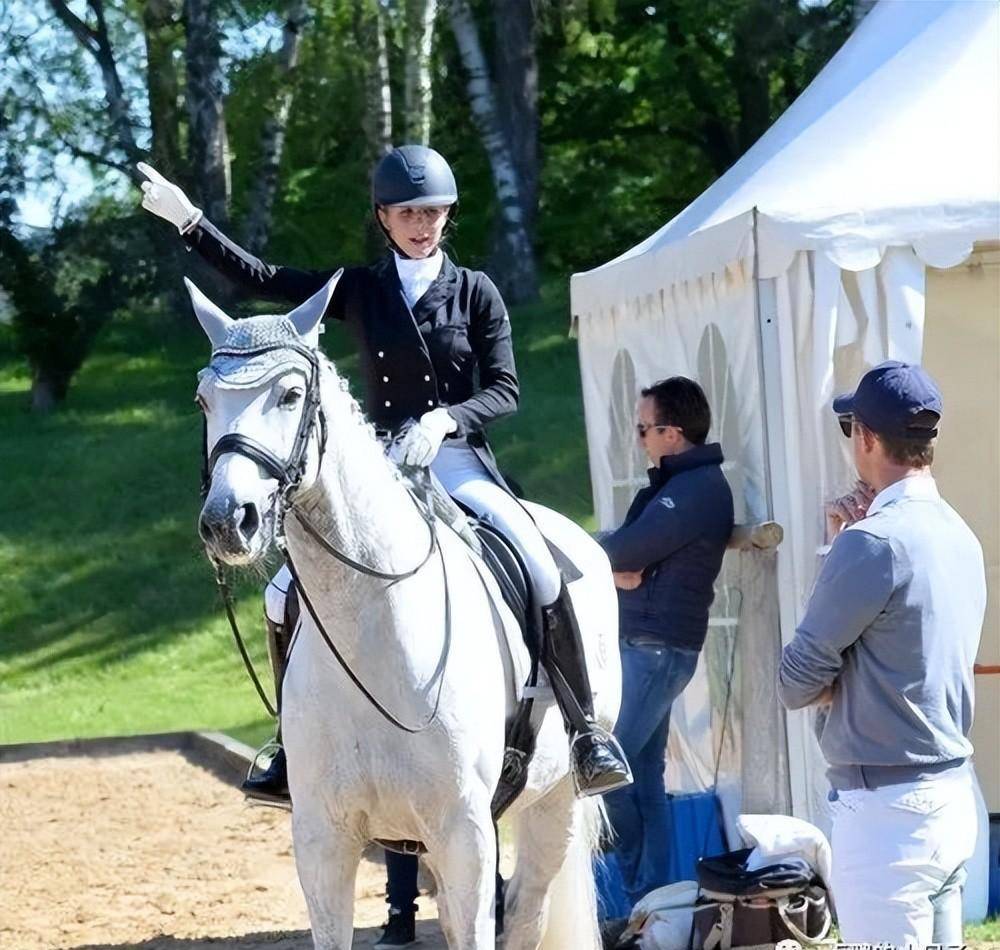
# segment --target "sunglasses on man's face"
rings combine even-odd
[[[672,427],[668,425],[658,425],[641,423],[637,423],[635,427],[637,433],[640,439],[644,439],[648,431],[652,429],[653,430],[661,431]]]
[[[848,439],[852,438],[854,419],[852,415],[845,414],[838,416],[838,423],[843,434]]]

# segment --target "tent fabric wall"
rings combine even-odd
[[[940,384],[944,395],[944,416],[933,469],[943,495],[968,522],[983,545],[990,594],[978,661],[983,666],[1000,666],[1000,244],[979,247],[967,263],[949,270],[928,270],[924,363]],[[983,673],[976,676],[976,708],[972,735],[977,770],[990,813],[1000,813],[1000,739],[996,733],[1000,717],[1000,675]]]
[[[620,308],[579,314],[577,326],[592,480],[598,525],[605,530],[619,525],[636,491],[647,483],[648,462],[634,435],[634,405],[643,387],[669,375],[685,375],[701,381],[713,410],[712,439],[721,442],[726,460],[724,470],[733,490],[737,521],[760,520],[768,513],[752,266],[740,262],[717,275],[635,298]],[[778,649],[774,623],[774,557],[757,552],[728,552],[717,584],[707,641],[694,678],[674,707],[668,750],[667,786],[674,792],[700,791],[713,785],[717,759],[720,773],[719,789],[728,823],[738,813],[741,795],[763,809],[788,810],[787,784],[773,778],[787,773],[783,724],[773,691]],[[754,723],[752,730],[742,730],[744,720]]]
[[[782,467],[787,477],[780,519],[786,530],[781,556],[786,564],[784,595],[788,603],[780,633],[785,644],[790,641],[803,614],[818,569],[825,540],[824,501],[852,488],[854,477],[848,442],[841,434],[829,407],[834,395],[852,390],[862,374],[874,365],[891,357],[919,363],[924,319],[924,266],[910,248],[890,248],[875,268],[859,272],[842,270],[826,255],[811,250],[797,253],[784,275],[772,281],[777,345],[776,364],[779,368],[783,458],[772,458],[772,467]],[[816,739],[816,711],[806,710],[788,714],[788,732],[793,745],[789,756],[800,764],[793,790],[794,812],[828,831],[826,766]]]

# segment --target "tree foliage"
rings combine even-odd
[[[268,259],[307,267],[360,262],[372,254],[369,168],[391,139],[426,133],[457,169],[462,203],[450,250],[461,263],[518,271],[497,252],[497,235],[518,221],[543,272],[567,274],[613,257],[666,222],[742,155],[813,78],[867,8],[863,0],[449,0],[48,0],[11,0],[0,15],[6,49],[0,146],[0,222],[9,221],[21,180],[34,192],[74,162],[77,178],[88,169],[95,187],[90,211],[75,210],[44,248],[8,226],[31,262],[83,275],[64,301],[75,307],[119,262],[96,263],[101,252],[136,262],[141,248],[151,247],[141,281],[122,283],[129,294],[151,286],[178,288],[180,270],[194,264],[160,221],[136,226],[132,162],[144,156],[226,219],[235,238],[248,238]],[[484,125],[479,102],[470,97],[468,46],[455,42],[454,11],[466,10],[480,49],[478,96],[492,96],[493,121]],[[58,223],[74,205],[68,193],[55,208]],[[81,347],[93,330],[68,334]],[[134,234],[129,247],[111,234]]]

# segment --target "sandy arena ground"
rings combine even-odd
[[[0,764],[0,947],[4,950],[107,950],[124,947],[157,950],[309,950],[308,918],[296,877],[290,839],[290,816],[285,810],[248,806],[239,792],[175,752],[155,751],[97,758],[55,758]],[[358,872],[355,909],[355,947],[372,947],[385,916],[383,865],[366,860]],[[431,898],[420,899],[422,950],[444,950]]]

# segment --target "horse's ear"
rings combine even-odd
[[[185,277],[184,281],[190,296],[195,313],[203,329],[206,333],[214,349],[222,345],[226,337],[228,329],[234,321],[228,316],[201,292],[194,283]]]
[[[318,342],[320,324],[343,272],[341,267],[321,289],[287,315],[298,333],[311,346],[316,346]]]

